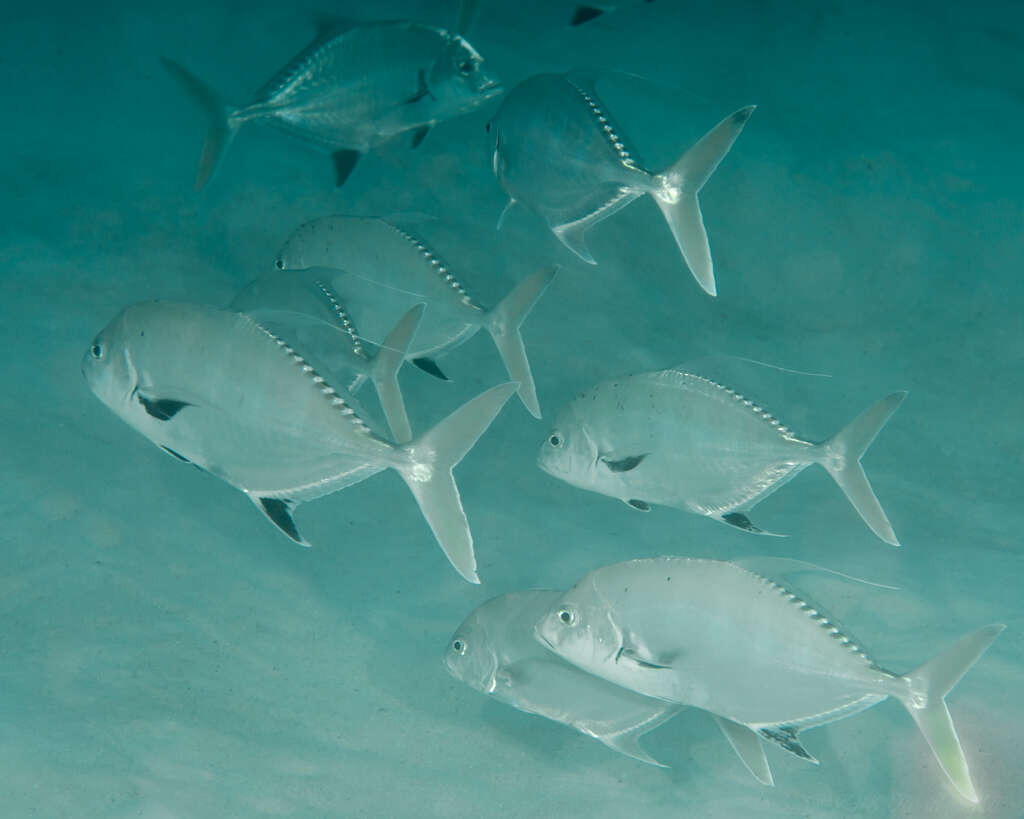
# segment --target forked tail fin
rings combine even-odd
[[[403,444],[411,440],[412,436],[410,424],[397,378],[398,371],[404,361],[408,348],[423,315],[425,304],[420,303],[411,308],[398,322],[383,341],[370,367],[370,374],[392,435],[396,443]]]
[[[688,267],[697,281],[708,294],[716,296],[716,287],[710,250],[697,195],[708,179],[728,152],[756,107],[748,106],[728,116],[706,134],[669,168],[654,178],[655,187],[651,192],[667,223]]]
[[[860,461],[868,447],[908,394],[904,391],[891,394],[864,411],[832,438],[821,445],[821,462],[865,522],[880,539],[894,546],[900,546],[895,534],[869,483]]]
[[[519,328],[525,318],[547,288],[558,270],[556,266],[535,273],[522,281],[487,315],[486,326],[496,346],[510,378],[519,383],[519,396],[526,409],[536,418],[540,418],[541,414],[532,373]]]
[[[209,180],[223,155],[238,129],[238,125],[230,119],[231,109],[216,92],[197,77],[178,63],[166,57],[161,57],[161,63],[171,76],[174,77],[205,113],[208,119],[208,130],[203,146],[195,184],[195,191],[201,190]]]
[[[973,784],[964,754],[944,698],[1004,629],[1004,624],[990,624],[962,638],[950,648],[906,676],[910,687],[900,698],[924,736],[941,767],[959,793],[972,803],[978,803],[979,798]]]
[[[415,497],[431,529],[454,568],[469,582],[478,583],[472,537],[452,471],[491,423],[499,411],[519,386],[515,383],[507,383],[492,388],[472,399],[420,437],[403,447],[410,458],[409,463],[396,467]]]

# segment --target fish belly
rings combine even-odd
[[[245,423],[212,410],[197,407],[186,409],[154,431],[154,440],[180,454],[193,463],[237,488],[261,497],[280,497],[298,502],[312,500],[367,479],[387,467],[379,461],[337,453],[311,435],[262,424]]]
[[[141,398],[183,400],[186,405],[169,420],[157,420],[137,410],[134,414],[147,436],[242,489],[321,492],[313,487],[352,482],[343,475],[371,474],[392,464],[399,457],[393,447],[373,435],[354,412],[344,388],[330,386],[285,339],[276,338],[247,316],[230,311],[170,303],[160,306],[161,333],[154,324],[132,349],[139,370]]]
[[[653,503],[676,507],[704,515],[717,516],[736,509],[749,509],[811,463],[806,443],[784,437],[772,424],[736,398],[718,388],[706,391],[701,383],[637,376],[605,384],[587,410],[594,417],[598,447],[617,456],[647,455],[639,467],[622,474],[624,494]]]
[[[780,586],[726,562],[678,560],[639,562],[640,570],[627,574],[630,593],[618,595],[617,605],[625,633],[636,633],[654,658],[667,657],[671,672],[663,678],[673,701],[700,707],[740,723],[752,725],[819,724],[848,715],[886,697],[892,676],[877,668],[856,646],[844,641],[840,630],[791,599]]]

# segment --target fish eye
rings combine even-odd
[[[460,75],[467,76],[473,72],[475,68],[475,63],[470,59],[465,59],[459,63],[458,68]]]
[[[459,655],[464,655],[467,650],[467,645],[465,641],[460,638],[455,638],[451,645],[452,649]]]
[[[491,123],[492,122],[488,121],[485,126],[486,133],[490,133],[491,129]]]
[[[284,269],[284,262],[282,258],[278,258],[275,262],[277,269],[282,270]]]
[[[90,349],[90,352],[93,358],[98,360],[102,358],[103,354],[103,349],[102,345],[98,342],[94,342]]]
[[[557,616],[562,623],[570,626],[575,625],[577,619],[576,614],[572,609],[564,608],[559,611]]]
[[[549,438],[548,441],[551,446],[557,448],[562,445],[562,438],[556,433],[552,433]]]

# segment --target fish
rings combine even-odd
[[[585,243],[586,230],[610,217],[645,194],[650,195],[661,210],[689,270],[705,292],[715,297],[717,290],[710,250],[698,199],[699,192],[730,149],[756,107],[747,105],[726,117],[665,170],[657,173],[644,167],[623,132],[598,96],[593,78],[579,71],[566,74],[539,74],[525,80],[506,94],[489,126],[494,142],[492,170],[510,199],[499,221],[499,229],[510,208],[518,202],[542,218],[557,238],[584,262],[597,264]]]
[[[459,627],[450,639],[444,660],[449,673],[469,686],[519,710],[551,719],[598,740],[613,750],[644,763],[666,768],[639,745],[639,738],[678,714],[683,707],[643,696],[582,671],[539,644],[533,634],[534,624],[563,594],[559,590],[530,590],[510,593],[491,599],[474,610]]]
[[[569,26],[578,26],[591,21],[607,13],[637,5],[641,2],[646,3],[654,2],[652,0],[637,0],[637,2],[618,3],[598,2],[591,2],[584,4],[574,4],[574,9],[569,21]]]
[[[293,541],[307,546],[291,515],[298,504],[336,492],[390,468],[396,470],[412,492],[437,541],[456,570],[469,582],[479,583],[472,537],[452,471],[469,451],[516,389],[516,384],[501,384],[478,395],[411,443],[395,445],[378,433],[346,389],[330,382],[299,349],[246,314],[199,304],[160,301],[139,303],[125,308],[95,337],[82,357],[83,375],[95,395],[121,419],[177,459],[187,461],[242,491],[273,525]]]
[[[944,698],[1005,628],[1003,624],[989,624],[963,637],[947,650],[905,675],[880,667],[840,624],[787,585],[729,562],[681,557],[661,557],[614,564],[588,573],[537,621],[534,634],[541,643],[581,669],[644,695],[710,712],[747,769],[764,785],[774,784],[763,746],[765,739],[807,762],[818,763],[800,742],[799,732],[854,715],[892,696],[900,702],[915,721],[950,782],[967,801],[980,801]]]
[[[753,534],[771,534],[752,523],[748,514],[753,507],[813,463],[824,467],[874,534],[890,546],[900,543],[859,462],[875,437],[906,397],[907,392],[894,392],[872,405],[827,441],[817,443],[801,438],[760,406],[733,389],[692,372],[670,369],[627,376],[603,382],[583,393],[560,411],[537,456],[540,469],[574,486],[616,498],[643,512],[657,503],[701,515]]]
[[[484,70],[482,57],[460,33],[408,21],[355,22],[333,17],[323,23],[313,41],[266,82],[246,105],[231,106],[213,89],[178,62],[163,56],[161,64],[207,116],[209,123],[195,183],[196,192],[206,185],[238,130],[248,122],[265,122],[333,155],[338,186],[343,185],[363,154],[382,142],[410,132],[412,148],[418,146],[434,125],[471,111],[501,92],[501,85]]]
[[[338,296],[324,279],[335,271],[324,271],[324,277],[314,268],[302,289],[296,288],[280,276],[272,274],[253,281],[235,296],[227,308],[250,315],[263,326],[279,334],[288,335],[305,350],[315,346],[319,361],[324,362],[332,375],[350,374],[346,389],[354,394],[368,381],[373,383],[394,441],[405,444],[412,439],[411,427],[397,376],[425,309],[425,303],[416,304],[403,315],[374,352],[364,345],[355,326]]]
[[[519,327],[557,274],[558,266],[543,268],[520,282],[492,310],[483,306],[471,296],[449,262],[424,239],[396,223],[381,218],[337,215],[315,219],[298,227],[285,242],[275,261],[276,269],[283,271],[335,268],[336,274],[325,278],[352,317],[364,339],[379,340],[402,312],[420,301],[428,305],[407,356],[415,365],[438,377],[446,378],[435,359],[471,338],[480,329],[488,330],[511,380],[519,383],[519,396],[525,408],[536,418],[542,417],[532,373]],[[314,275],[324,280],[322,272]]]

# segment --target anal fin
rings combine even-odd
[[[309,547],[310,545],[300,534],[294,522],[291,512],[294,502],[285,499],[248,495],[252,501],[277,528],[292,540],[302,546]]]
[[[588,221],[582,220],[568,224],[556,226],[551,229],[556,237],[570,250],[586,263],[593,265],[598,264],[587,247],[584,238],[585,229],[589,226]]]
[[[345,183],[352,172],[361,156],[359,151],[348,149],[343,149],[333,152],[332,159],[334,164],[336,176],[336,184],[339,188]]]
[[[411,359],[411,361],[415,366],[438,379],[446,381],[450,380],[440,368],[434,360],[430,358],[422,357]]]
[[[804,748],[797,738],[797,729],[793,726],[776,726],[760,729],[758,733],[764,738],[773,742],[781,748],[801,759],[816,765],[820,762]]]
[[[644,763],[664,768],[670,767],[660,762],[651,755],[640,745],[639,740],[644,735],[676,716],[682,708],[678,706],[665,703],[665,708],[639,724],[619,733],[614,734],[596,735],[596,738],[608,747],[624,755]]]
[[[735,528],[754,534],[776,537],[787,537],[787,535],[764,530],[754,525],[744,513],[738,512],[731,512],[719,516],[721,521]]]
[[[410,146],[412,150],[419,146],[430,131],[430,126],[424,125],[413,130],[411,143]]]
[[[755,731],[746,726],[718,715],[713,715],[719,727],[747,769],[763,784],[773,786],[774,782],[760,737]]]

